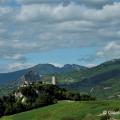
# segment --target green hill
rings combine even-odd
[[[68,74],[68,76],[73,77],[73,79],[75,79],[74,83],[76,81],[80,82],[83,81],[82,83],[85,85],[85,84],[94,85],[104,82],[106,80],[113,79],[111,78],[117,79],[115,78],[120,78],[120,59],[115,59],[117,60],[112,60],[101,64],[95,67],[82,70],[83,71],[73,71]]]
[[[57,104],[51,105],[47,107],[45,107],[22,113],[11,116],[1,118],[0,120],[100,120],[100,117],[96,116],[103,112],[103,110],[114,108],[115,109],[119,107],[120,103],[120,101],[107,101],[85,102],[76,102],[62,101]],[[112,117],[117,119],[115,120],[119,120],[120,119],[120,115],[115,115]]]
[[[73,80],[76,76],[76,82],[72,83],[67,85],[67,87],[74,90],[82,91],[86,92],[85,91],[89,93],[91,89],[93,89],[95,90],[91,93],[98,97],[103,98],[119,98],[120,92],[120,63],[120,59],[116,59],[116,60],[109,61],[92,68],[87,69],[82,71],[75,71],[70,74],[70,76],[73,76]]]
[[[30,80],[36,80],[39,78],[36,76],[41,76],[43,77],[39,80],[46,81],[51,81],[51,79],[53,75],[56,76],[56,77],[58,84],[63,86],[64,87],[69,88],[73,90],[76,90],[89,93],[91,89],[94,89],[94,92],[91,93],[100,98],[120,98],[120,59],[116,59],[114,60],[108,61],[97,66],[92,68],[88,68],[78,65],[74,65],[76,64],[70,65],[68,64],[61,68],[55,66],[50,64],[40,64],[28,69],[15,72],[12,73],[0,74],[0,86],[2,86],[2,89],[1,96],[3,93],[5,94],[14,89],[16,85],[20,82],[19,78],[23,75],[27,74],[27,77]],[[10,85],[11,84],[13,85],[5,87],[8,90],[4,89],[4,85]],[[28,74],[31,70],[32,71],[31,74]],[[38,75],[35,74],[37,73]],[[109,91],[108,89],[109,87]]]

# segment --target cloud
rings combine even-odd
[[[17,62],[23,64],[23,61],[27,63],[28,62],[26,56],[31,53],[33,54],[56,49],[69,48],[96,47],[99,49],[101,48],[100,52],[104,51],[107,53],[103,56],[110,58],[110,55],[106,54],[111,50],[106,50],[103,46],[114,41],[114,44],[119,45],[120,33],[120,16],[119,12],[120,8],[120,3],[114,2],[114,3],[107,0],[93,0],[80,0],[82,1],[76,0],[74,1],[72,0],[65,4],[62,2],[56,0],[52,2],[58,1],[54,4],[51,4],[50,1],[24,0],[17,1],[22,4],[14,6],[9,5],[5,6],[0,5],[0,58],[9,61]],[[92,62],[92,58],[85,58],[81,58],[86,61],[91,60]],[[118,51],[118,48],[114,48],[114,51]],[[111,58],[115,58],[114,54]],[[116,57],[118,53],[115,52]]]
[[[51,64],[55,66],[55,67],[59,67],[60,68],[64,66],[64,64],[56,63],[52,62],[48,63]]]
[[[13,64],[9,64],[8,67],[10,71],[13,70],[11,71],[15,71],[19,69],[25,69],[31,67],[32,67],[33,64],[29,63],[31,64],[25,64],[19,63],[15,63]]]
[[[13,0],[0,0],[0,5],[11,3]]]
[[[113,0],[79,0],[81,5],[82,4],[83,4],[89,7],[99,8],[99,9],[106,5],[111,4],[113,4]]]
[[[27,59],[25,58],[26,57],[20,54],[13,54],[5,55],[7,54],[3,55],[3,58],[7,60],[11,60],[23,62],[23,63],[27,61]]]
[[[81,56],[78,60],[78,61],[83,62],[94,62],[92,61],[96,60],[96,56],[94,55],[88,55],[84,56]]]
[[[44,4],[42,3],[47,4],[56,4],[63,3],[64,5],[68,4],[72,2],[77,4],[81,4],[91,7],[100,8],[105,5],[108,4],[112,4],[113,2],[113,0],[16,0],[18,3],[23,4]]]
[[[11,13],[13,9],[10,7],[0,7],[0,16],[2,16],[10,13],[10,11]]]
[[[17,17],[19,20],[24,21],[43,21],[45,20],[46,22],[55,21],[59,22],[62,21],[80,21],[88,21],[101,22],[110,21],[115,19],[119,19],[120,17],[119,11],[118,13],[120,7],[120,3],[115,3],[111,5],[105,5],[102,9],[98,10],[97,10],[93,8],[87,8],[87,7],[83,5],[73,4],[75,3],[71,3],[66,6],[65,6],[62,4],[55,5],[45,4],[41,4],[23,5],[21,8],[20,13]],[[79,10],[79,14],[78,12]]]
[[[99,57],[103,57],[110,60],[110,59],[115,58],[120,58],[120,42],[113,42],[115,41],[108,43],[103,49],[97,52],[97,56]]]
[[[87,64],[86,67],[91,68],[97,66],[96,64]]]
[[[11,72],[19,70],[26,69],[35,65],[31,63],[24,64],[22,63],[10,63],[8,64],[0,64],[1,67],[0,68],[1,73]]]
[[[120,15],[119,13],[120,3],[115,3],[111,5],[105,5],[102,9],[98,10],[93,8],[89,8],[85,6],[72,3],[68,4],[70,5],[64,6],[63,4],[53,5],[45,4],[41,4],[23,5],[21,8],[19,13],[16,18],[17,18],[17,22],[23,27],[23,36],[25,36],[25,38],[23,37],[22,39],[33,39],[35,40],[35,43],[32,42],[31,48],[37,48],[36,50],[40,49],[41,50],[47,50],[56,48],[67,47],[81,47],[89,46],[93,45],[93,46],[98,44],[102,45],[106,43],[106,40],[111,41],[116,40],[120,38],[119,29],[119,23]],[[29,45],[25,47],[26,43],[25,42],[19,44],[19,41],[18,44],[18,48],[24,44],[25,48],[29,48]],[[26,34],[25,31],[29,31]],[[29,28],[33,28],[33,30],[31,29]]]

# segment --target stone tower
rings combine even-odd
[[[58,84],[56,82],[56,77],[54,76],[52,76],[52,84],[54,85]]]

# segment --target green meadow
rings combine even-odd
[[[45,107],[33,110],[26,112],[21,113],[10,116],[6,116],[1,118],[0,120],[100,120],[100,117],[98,117],[99,114],[103,112],[103,110],[106,110],[112,108],[116,108],[120,107],[120,101],[102,101],[84,102],[80,102],[64,101],[60,101],[59,103]],[[113,118],[120,120],[120,115],[114,115]]]

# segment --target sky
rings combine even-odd
[[[108,60],[116,59],[120,59],[120,1],[118,0],[0,0],[0,73],[12,72],[18,70],[19,70],[33,66],[37,64],[43,64],[48,63],[53,64],[60,67],[66,64],[77,64],[89,67],[92,67],[97,65]]]

